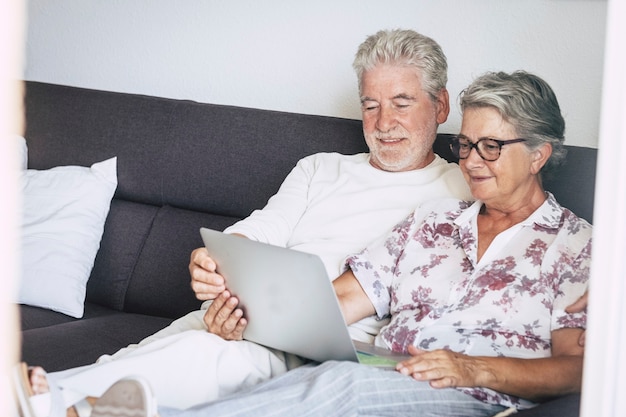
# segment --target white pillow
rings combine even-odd
[[[104,225],[117,184],[116,157],[94,164],[90,167],[66,166],[39,171],[35,170],[25,170],[22,177],[23,200],[21,256],[22,260],[22,278],[19,286],[18,303],[42,307],[63,313],[76,318],[83,317],[86,287],[102,237]]]

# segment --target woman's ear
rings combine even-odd
[[[544,143],[536,149],[531,152],[531,173],[537,175],[546,163],[550,157],[552,153],[552,145],[549,143]]]

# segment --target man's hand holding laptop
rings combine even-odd
[[[243,331],[247,325],[247,321],[243,316],[243,311],[237,308],[239,300],[226,291],[225,280],[220,274],[216,272],[217,266],[214,260],[210,257],[206,248],[198,248],[192,252],[189,270],[192,278],[191,286],[200,301],[214,300],[206,311],[203,319],[208,328],[209,332],[216,334],[226,340],[242,340]]]
[[[208,331],[217,335],[226,340],[243,340],[243,332],[247,324],[247,320],[243,316],[243,310],[237,307],[239,301],[236,297],[232,296],[227,289],[219,295],[208,308],[204,316],[204,321],[208,328]]]

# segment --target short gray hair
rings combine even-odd
[[[377,64],[397,64],[416,68],[422,76],[422,88],[430,95],[432,99],[436,100],[440,91],[446,87],[447,81],[447,60],[440,45],[432,39],[411,30],[394,29],[396,30],[382,30],[370,36],[359,46],[353,62],[353,67],[357,75],[359,87],[361,93],[363,73],[374,68]]]
[[[488,72],[478,77],[465,89],[459,94],[459,101],[462,112],[469,108],[484,107],[491,107],[498,110],[503,119],[514,126],[517,135],[528,140],[524,143],[531,151],[546,143],[552,144],[552,155],[542,169],[542,174],[553,172],[565,160],[566,150],[563,144],[564,140],[565,122],[560,110],[560,106],[552,89],[544,80],[537,76],[524,71],[516,71],[512,73],[498,72]]]

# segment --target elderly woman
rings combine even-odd
[[[585,313],[569,314],[564,309],[585,292],[590,267],[591,225],[558,204],[553,196],[542,188],[541,173],[558,165],[564,156],[563,144],[564,122],[553,91],[541,78],[525,72],[489,73],[476,79],[460,96],[463,119],[461,132],[450,144],[476,200],[473,204],[455,200],[440,201],[421,207],[396,227],[390,235],[348,259],[349,270],[333,282],[348,324],[372,314],[392,319],[375,340],[378,345],[412,354],[410,359],[397,364],[397,373],[348,362],[328,362],[316,367],[301,368],[233,397],[183,412],[161,409],[161,417],[173,415],[281,415],[387,415],[490,416],[510,407],[522,409],[548,398],[580,390],[584,352],[577,342],[586,321]]]

